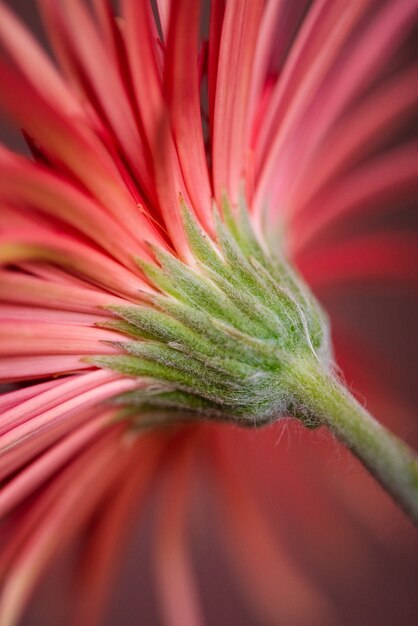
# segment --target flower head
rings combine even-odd
[[[163,479],[155,556],[158,585],[167,624],[202,624],[184,538],[187,488],[201,451],[211,460],[222,498],[235,527],[244,577],[262,566],[267,573],[251,592],[265,623],[332,624],[335,608],[286,546],[277,550],[277,541],[237,475],[242,460],[234,449],[253,450],[247,435],[230,424],[262,425],[282,416],[297,416],[309,427],[319,423],[293,382],[301,363],[314,361],[332,368],[327,316],[285,256],[292,255],[312,286],[354,278],[409,278],[414,241],[405,236],[399,246],[390,235],[365,234],[350,241],[326,237],[346,216],[391,203],[416,189],[417,146],[409,141],[378,151],[390,132],[400,130],[418,101],[416,66],[405,65],[392,73],[386,71],[411,29],[418,5],[410,0],[288,2],[252,0],[212,0],[208,38],[200,35],[201,5],[194,0],[150,3],[122,0],[117,18],[106,0],[95,0],[91,7],[83,0],[38,1],[59,70],[10,11],[0,4],[0,38],[5,58],[0,59],[1,105],[21,125],[34,158],[18,156],[5,147],[0,150],[0,381],[20,385],[0,398],[0,480],[5,482],[0,498],[6,540],[0,550],[0,575],[4,579],[0,605],[0,624],[16,624],[36,583],[62,549],[93,524],[97,526],[84,553],[83,579],[76,607],[75,624],[90,624],[98,615],[129,519],[160,473]],[[294,596],[276,598],[276,585],[284,575]],[[251,453],[261,474],[265,447]],[[270,431],[260,435],[268,448],[277,435]],[[296,498],[281,485],[291,512]],[[278,460],[265,472],[274,483],[272,468],[284,470]]]

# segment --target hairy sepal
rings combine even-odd
[[[120,355],[93,357],[88,360],[97,366],[111,369],[130,376],[153,381],[152,393],[141,390],[119,397],[115,401],[124,407],[126,416],[156,410],[156,415],[170,415],[170,421],[185,418],[226,420],[248,425],[262,425],[283,416],[297,416],[307,425],[314,426],[317,422],[291,391],[294,387],[290,382],[303,361],[328,367],[330,361],[327,320],[314,297],[285,260],[264,250],[253,233],[246,209],[242,206],[235,215],[225,198],[222,208],[222,216],[214,209],[216,238],[212,239],[203,230],[185,204],[181,202],[184,229],[195,263],[190,267],[165,250],[152,246],[155,263],[137,261],[147,279],[154,287],[157,293],[144,295],[144,304],[108,307],[117,318],[102,324],[123,334],[127,339],[111,343],[121,351]]]

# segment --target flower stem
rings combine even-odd
[[[294,371],[295,394],[302,406],[316,416],[320,423],[327,426],[337,438],[349,448],[368,469],[383,487],[418,526],[418,459],[411,448],[391,433],[367,412],[336,377],[322,370],[321,366],[304,366]]]

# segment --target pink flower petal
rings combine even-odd
[[[155,571],[163,621],[168,626],[181,626],[188,624],[195,626],[203,626],[204,621],[196,587],[195,578],[190,560],[187,553],[186,501],[189,494],[189,482],[192,476],[193,466],[192,459],[194,438],[188,438],[186,433],[186,440],[178,442],[180,458],[176,458],[174,463],[168,467],[170,472],[166,475],[162,493],[155,537]]]
[[[230,0],[226,5],[220,49],[214,116],[213,143],[213,181],[216,199],[220,199],[224,191],[228,192],[233,200],[237,199],[240,181],[245,171],[246,159],[246,147],[249,137],[248,103],[253,57],[263,5],[262,0]]]
[[[109,431],[105,439],[100,440],[93,446],[54,481],[44,496],[32,510],[32,525],[29,518],[20,536],[16,531],[13,542],[8,547],[9,554],[13,555],[13,559],[7,569],[7,578],[0,594],[0,623],[14,623],[21,613],[37,579],[48,564],[56,551],[80,530],[120,475],[122,468],[126,462],[126,455],[121,455],[120,438],[120,427]],[[0,574],[5,564],[4,555],[0,555]]]
[[[17,230],[0,237],[0,262],[4,264],[13,263],[29,260],[44,261],[61,266],[74,273],[118,295],[123,295],[129,299],[138,300],[138,293],[140,289],[150,291],[149,286],[140,278],[113,261],[108,257],[81,243],[69,237],[53,233],[33,232]]]
[[[348,241],[333,243],[299,254],[297,258],[298,265],[308,281],[315,289],[328,288],[334,283],[352,282],[354,284],[362,281],[372,283],[379,280],[382,284],[395,282],[406,285],[414,285],[417,281],[417,259],[418,239],[413,233],[375,233],[363,235]]]
[[[19,398],[19,403],[4,411],[2,415],[0,426],[0,435],[41,413],[58,406],[63,402],[72,398],[85,391],[96,388],[97,386],[110,381],[119,379],[120,376],[109,371],[100,370],[79,375],[71,376],[60,380],[52,381],[54,383],[41,383],[1,396],[0,399],[7,401],[7,397],[11,395],[11,400],[16,403],[15,397]],[[29,389],[31,393],[28,394]]]
[[[128,532],[140,513],[147,493],[159,468],[162,454],[166,449],[165,437],[157,436],[142,441],[142,446],[137,446],[137,451],[126,468],[117,488],[107,503],[93,530],[91,540],[82,560],[78,574],[78,590],[74,622],[79,626],[90,626],[98,624],[111,594],[113,581],[120,565],[122,551],[127,541]]]
[[[133,256],[138,255],[138,246],[128,230],[102,207],[71,184],[60,179],[44,169],[36,166],[32,163],[5,150],[0,150],[0,166],[2,174],[0,181],[0,197],[8,201],[25,204],[42,211],[51,216],[68,223],[99,244],[107,251],[126,266],[134,268]]]
[[[36,356],[12,357],[0,358],[0,382],[2,383],[27,380],[52,376],[58,376],[92,368],[89,364],[81,361],[81,355],[75,356],[49,356]]]
[[[52,407],[16,426],[0,436],[0,475],[2,479],[10,475],[17,469],[64,436],[70,433],[81,424],[90,420],[103,410],[107,400],[119,394],[134,388],[136,384],[134,380],[126,379],[104,382],[96,388],[90,389],[72,397],[59,405]],[[109,423],[112,415],[116,415],[117,409],[110,412]]]
[[[210,227],[212,211],[212,193],[209,181],[202,127],[200,95],[197,64],[190,68],[190,59],[198,59],[198,49],[199,19],[201,7],[199,0],[180,0],[171,14],[170,25],[166,49],[165,80],[171,123],[179,157],[179,163],[190,200],[203,224],[206,228]]]
[[[18,303],[22,305],[47,307],[59,311],[76,311],[105,317],[109,315],[105,310],[98,308],[113,304],[122,304],[124,300],[113,295],[92,288],[89,284],[85,283],[83,288],[73,284],[65,284],[55,283],[50,280],[44,280],[37,277],[6,270],[0,270],[0,300],[4,302]]]
[[[387,212],[398,211],[403,200],[407,201],[418,193],[418,142],[409,142],[374,159],[350,173],[313,199],[295,219],[293,229],[299,233],[293,249],[295,254],[304,247],[308,248],[312,240],[319,236],[336,220],[346,218],[354,219],[357,214],[371,216],[375,213],[382,215]],[[291,250],[295,240],[290,236],[288,244]]]

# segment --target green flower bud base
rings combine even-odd
[[[112,343],[120,349],[121,355],[89,358],[97,366],[111,369],[151,384],[115,398],[121,406],[121,416],[141,428],[187,420],[222,420],[249,426],[261,426],[283,417],[294,416],[310,428],[325,425],[356,454],[411,516],[418,521],[418,465],[413,453],[375,421],[342,386],[334,374],[327,319],[319,304],[300,278],[284,259],[267,252],[255,237],[244,205],[235,216],[226,200],[222,208],[222,219],[215,208],[215,238],[209,238],[183,203],[183,221],[193,261],[187,264],[163,249],[152,247],[155,263],[137,262],[155,290],[154,294],[142,293],[142,304],[109,307],[115,315],[115,320],[102,324],[124,334],[127,338]]]

